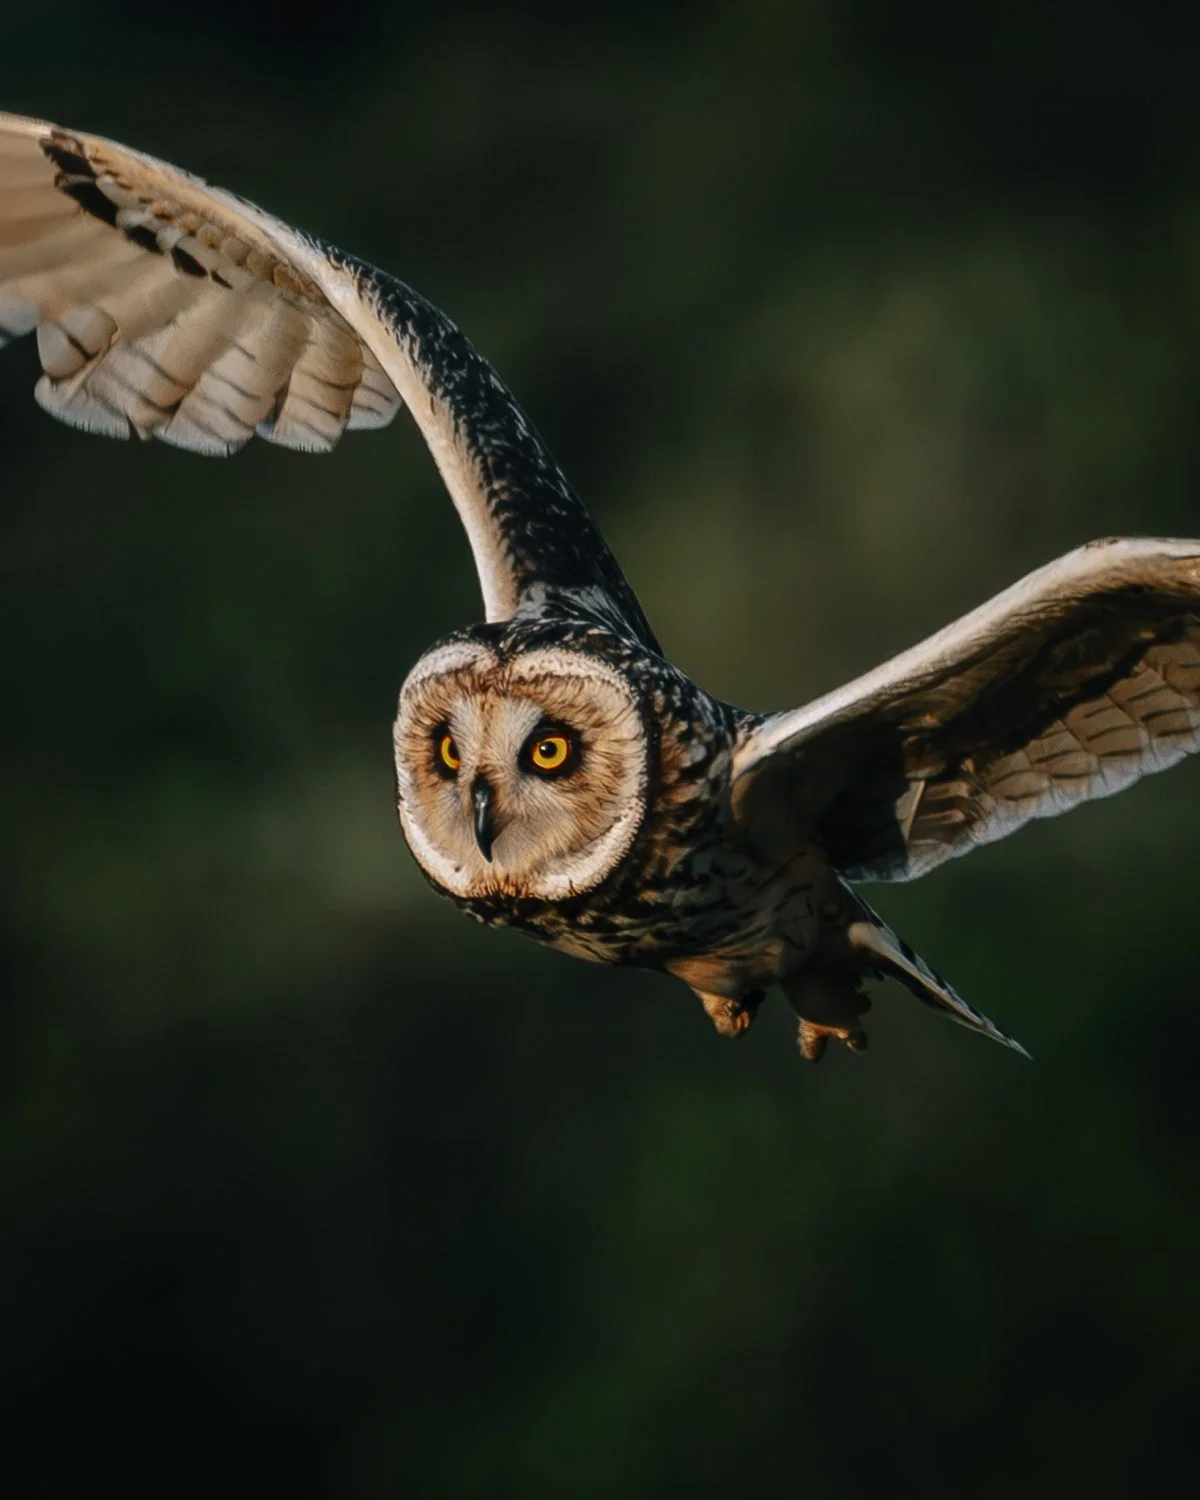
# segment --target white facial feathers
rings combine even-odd
[[[402,689],[394,737],[400,821],[414,854],[430,878],[454,895],[472,899],[497,894],[559,900],[594,889],[626,854],[644,818],[648,769],[646,736],[634,693],[616,670],[595,658],[562,649],[534,650],[503,662],[485,645],[466,642],[433,649],[417,664]]]

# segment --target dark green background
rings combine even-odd
[[[480,612],[468,551],[424,449],[405,418],[318,461],[258,444],[230,463],[88,439],[35,409],[29,343],[0,359],[3,915],[8,991],[0,1012],[0,1470],[22,1472],[13,1495],[81,1496],[116,1478],[125,1493],[374,1497],[876,1496],[882,1484],[979,1497],[1131,1496],[1193,1456],[1200,1236],[1195,1175],[1200,764],[872,898],[929,960],[1033,1051],[1034,1065],[934,1020],[893,989],[877,999],[869,1056],[801,1066],[778,1001],[739,1047],[720,1042],[682,985],[583,965],[465,923],[419,879],[393,821],[389,729],[398,684],[429,641]],[[1200,98],[1192,40],[1144,5],[908,6],[861,1],[523,10],[339,1],[320,23],[283,8],[43,0],[0,19],[0,103],[125,140],[215,178],[405,277],[456,317],[514,387],[598,516],[671,654],[710,689],[750,706],[791,705],[872,664],[1071,545],[1108,532],[1200,534]]]

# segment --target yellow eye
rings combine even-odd
[[[444,733],[440,738],[438,745],[438,754],[441,764],[451,772],[457,772],[461,764],[461,759],[455,741],[449,733]]]
[[[530,758],[534,767],[540,771],[550,772],[562,769],[571,754],[571,744],[566,736],[556,734],[547,736],[533,743],[530,749]]]

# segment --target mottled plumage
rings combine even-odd
[[[400,821],[419,865],[433,885],[479,921],[514,927],[579,958],[665,970],[693,986],[720,1032],[736,1036],[749,1025],[767,987],[779,984],[798,1016],[801,1053],[817,1059],[830,1036],[862,1048],[863,978],[891,975],[940,1012],[1014,1046],[892,933],[848,882],[909,879],[1029,821],[1114,792],[1200,747],[1200,541],[1110,540],[1068,554],[881,668],[801,709],[763,716],[716,701],[665,659],[628,583],[541,439],[489,366],[450,320],[401,282],[198,179],[112,142],[0,114],[0,344],[35,331],[44,372],[35,395],[55,417],[114,437],[158,438],[203,454],[229,455],[256,435],[294,448],[328,451],[346,430],[384,426],[406,404],[426,441],[469,536],[487,620],[431,647],[403,685],[394,734]]]

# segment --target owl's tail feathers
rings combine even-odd
[[[990,1037],[1026,1057],[1031,1057],[1024,1047],[966,1001],[913,951],[856,893],[854,902],[857,909],[842,936],[861,969],[896,979],[922,1002],[952,1020]]]

